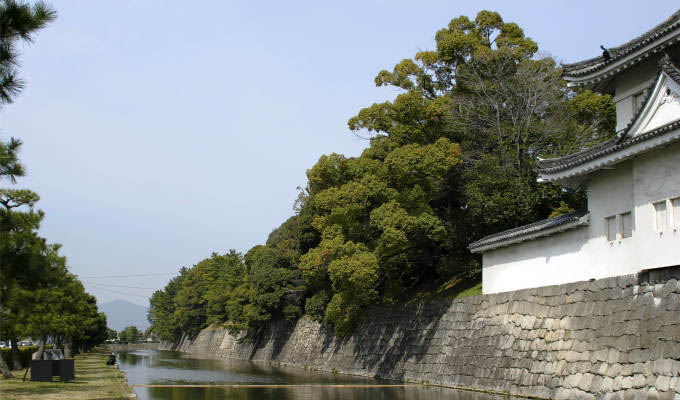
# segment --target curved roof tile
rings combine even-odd
[[[577,77],[597,71],[635,51],[679,29],[680,27],[680,10],[678,10],[667,19],[649,31],[622,45],[608,49],[611,55],[611,60],[605,61],[603,56],[596,57],[574,63],[566,64],[562,65],[564,77]]]
[[[539,160],[536,171],[540,174],[550,174],[563,171],[633,145],[656,137],[680,127],[680,121],[676,121],[640,135],[632,137],[630,135],[630,130],[650,100],[649,94],[637,114],[618,137],[585,150],[572,154],[561,157],[541,160]],[[663,72],[676,82],[680,84],[680,70],[672,61],[667,54],[660,62],[660,74]],[[656,84],[655,80],[650,87],[652,87]]]
[[[469,245],[469,249],[473,252],[480,252],[499,247],[555,233],[586,224],[589,214],[587,210],[580,210],[544,220],[515,228],[491,235],[485,237]]]

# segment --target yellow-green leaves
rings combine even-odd
[[[426,79],[424,72],[420,66],[410,59],[404,59],[394,67],[393,73],[385,70],[380,71],[375,80],[376,87],[377,86],[389,85],[399,87],[406,90],[411,90],[415,88],[418,80]]]
[[[460,163],[460,145],[451,143],[447,138],[441,138],[436,143],[424,146],[419,144],[410,144],[396,149],[388,155],[385,162],[388,172],[391,178],[405,184],[413,184],[421,182],[426,178],[440,179],[444,179],[451,169],[456,165]]]
[[[516,23],[505,23],[500,15],[496,12],[482,10],[477,15],[474,22],[463,16],[452,20],[448,28],[440,30],[436,35],[437,49],[443,62],[454,66],[467,61],[472,57],[489,57],[496,51],[512,54],[515,59],[519,60],[532,57],[538,49],[535,41],[525,37],[522,29]]]
[[[339,154],[333,153],[329,155],[323,155],[311,169],[307,170],[308,186],[310,193],[316,193],[333,186],[339,185],[345,182],[347,178],[346,173],[346,156]]]
[[[320,232],[324,232],[329,227],[334,225],[341,226],[348,239],[361,241],[367,240],[370,233],[366,224],[371,210],[384,202],[397,197],[398,193],[395,189],[390,188],[387,181],[374,175],[365,175],[362,179],[351,181],[339,187],[332,187],[317,194],[314,199],[318,213],[314,218],[313,225]]]
[[[322,235],[321,243],[301,256],[299,268],[313,294],[307,301],[306,309],[317,318],[323,315],[324,321],[333,325],[340,336],[348,334],[359,321],[364,307],[375,302],[382,295],[383,300],[390,302],[404,290],[403,276],[422,273],[424,259],[421,252],[437,248],[448,237],[444,222],[437,217],[429,204],[440,187],[445,187],[453,168],[460,163],[460,147],[443,137],[430,144],[414,143],[398,146],[386,138],[372,140],[372,147],[359,158],[345,159],[333,155],[321,158],[318,164],[308,171],[314,207],[313,225]]]
[[[301,258],[299,267],[304,278],[313,289],[323,287],[328,277],[328,269],[331,262],[338,258],[343,256],[343,249],[344,239],[340,225],[336,225],[326,229],[322,237],[321,243],[316,247],[310,250],[305,254]]]
[[[334,294],[325,311],[325,321],[334,325],[339,335],[347,335],[361,318],[361,309],[375,300],[377,293],[376,288],[380,275],[377,257],[366,245],[344,240],[338,225],[328,228],[319,246],[311,250],[301,258],[300,268],[306,280],[316,287],[323,287],[324,283],[328,278]],[[312,309],[318,313],[326,296],[325,291],[322,296],[315,297],[307,308]]]

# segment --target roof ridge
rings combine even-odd
[[[666,29],[673,28],[673,24],[680,21],[680,10],[678,10],[662,22],[658,24],[651,29],[636,37],[618,46],[607,49],[611,55],[611,59],[606,62],[603,55],[572,63],[562,64],[562,68],[568,72],[578,69],[581,67],[599,62],[607,64],[628,53],[641,43],[648,39],[655,34],[661,34]]]
[[[680,9],[666,19],[641,35],[618,46],[607,49],[611,56],[607,61],[603,55],[572,63],[561,63],[565,76],[576,76],[595,71],[613,62],[639,48],[651,41],[660,37],[680,27]]]

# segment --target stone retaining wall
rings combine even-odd
[[[272,325],[256,343],[239,343],[223,329],[206,328],[193,340],[184,339],[173,348],[177,350],[245,360],[280,362],[293,366],[360,375],[479,389],[533,397],[566,399],[579,398],[680,398],[680,266],[632,275],[490,295],[482,295],[450,301],[371,309],[354,336],[344,341],[338,340],[333,332],[304,317],[292,326],[281,323]]]
[[[156,342],[150,343],[113,343],[107,345],[108,351],[117,352],[131,351],[140,350],[156,350],[162,347],[164,348],[168,347]]]

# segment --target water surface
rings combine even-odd
[[[135,391],[142,400],[188,400],[211,399],[248,400],[431,400],[495,400],[508,398],[450,389],[422,386],[388,387],[369,387],[379,385],[393,385],[399,382],[349,376],[340,374],[323,373],[309,370],[235,360],[202,358],[193,354],[165,351],[141,350],[119,354],[119,366],[126,374],[128,382],[132,385],[164,385],[164,387],[135,387]],[[237,387],[188,387],[179,385],[244,385]]]

